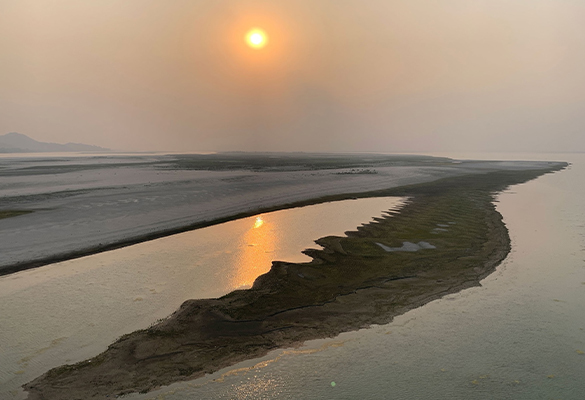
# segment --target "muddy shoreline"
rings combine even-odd
[[[510,251],[510,240],[501,216],[492,204],[494,194],[508,187],[566,167],[560,163],[549,169],[493,172],[482,175],[470,175],[376,192],[376,196],[409,196],[409,200],[401,210],[350,232],[344,237],[325,237],[317,241],[324,249],[305,251],[313,260],[307,263],[274,262],[271,270],[258,278],[251,289],[236,291],[217,299],[186,301],[171,317],[152,327],[123,336],[103,353],[87,361],[55,368],[24,386],[30,394],[29,399],[80,399],[101,398],[135,392],[146,392],[178,381],[191,380],[244,360],[259,357],[274,349],[301,345],[306,340],[336,336],[342,332],[390,322],[395,316],[451,293],[479,284],[480,280],[492,272]],[[423,240],[437,248],[410,252],[386,252],[375,243],[396,247],[407,241],[415,242]]]

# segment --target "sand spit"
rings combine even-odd
[[[399,213],[360,227],[344,237],[325,237],[317,241],[324,249],[304,251],[314,259],[308,263],[274,262],[271,270],[258,278],[251,289],[236,291],[217,299],[187,301],[169,318],[153,327],[123,336],[103,353],[87,361],[55,368],[24,386],[31,400],[81,399],[106,398],[133,392],[145,392],[177,381],[190,380],[246,359],[259,357],[276,348],[298,346],[307,340],[335,336],[342,332],[390,322],[394,316],[448,294],[476,285],[504,259],[510,250],[510,241],[507,230],[493,204],[493,195],[511,185],[527,181],[545,173],[564,168],[565,164],[559,163],[547,169],[520,171],[503,171],[443,179],[439,181],[387,190],[377,195],[407,196],[411,198]],[[427,240],[437,247],[431,251],[387,252],[375,244],[380,241],[396,247],[403,243]],[[456,222],[439,236],[429,234],[438,220]]]

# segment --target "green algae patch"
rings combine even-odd
[[[164,385],[196,378],[244,360],[259,357],[276,348],[298,346],[307,340],[335,336],[343,332],[389,322],[396,316],[445,295],[480,284],[480,280],[492,272],[510,251],[510,239],[506,228],[493,203],[495,194],[514,184],[525,182],[545,173],[564,168],[561,163],[544,170],[502,171],[444,179],[429,183],[364,194],[360,197],[383,196],[408,196],[400,212],[393,212],[342,236],[327,236],[316,241],[322,248],[304,250],[313,260],[306,263],[273,262],[271,270],[257,279],[251,289],[235,291],[218,299],[188,300],[169,318],[149,328],[126,335],[94,359],[50,371],[24,386],[30,394],[29,399],[87,399],[138,392],[146,392]],[[411,251],[386,251],[378,243],[391,248],[400,248],[405,243],[427,243],[432,246]]]

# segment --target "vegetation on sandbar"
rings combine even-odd
[[[30,210],[0,210],[0,219],[8,218],[28,214],[34,212]]]

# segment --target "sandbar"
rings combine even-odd
[[[542,169],[501,171],[447,178],[431,182],[365,193],[360,196],[405,196],[409,198],[401,210],[386,215],[341,236],[324,237],[316,241],[323,248],[304,251],[313,261],[305,263],[274,262],[270,271],[257,279],[251,289],[235,291],[217,299],[188,300],[169,318],[149,328],[123,336],[100,355],[79,363],[55,368],[24,386],[31,400],[80,399],[104,398],[136,392],[145,392],[179,381],[191,380],[244,360],[259,357],[274,349],[301,345],[305,340],[332,337],[344,332],[390,322],[395,316],[451,293],[479,284],[510,252],[510,240],[507,229],[493,203],[495,195],[508,187],[566,167],[566,163],[557,163]],[[389,247],[402,247],[404,242],[431,244],[414,252],[402,251],[387,252],[378,245],[381,241]],[[438,235],[433,233],[439,223],[450,226]]]

